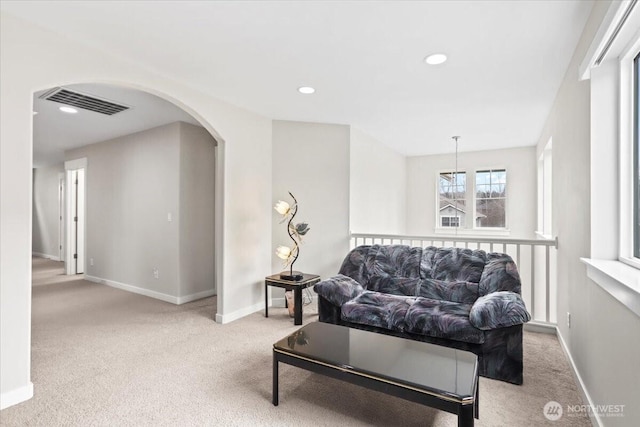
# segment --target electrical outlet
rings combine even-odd
[[[94,266],[94,259],[92,258],[90,258],[90,266]]]
[[[153,276],[155,279],[159,279],[159,270],[156,268],[154,268],[153,271]]]
[[[567,312],[567,327],[570,328],[571,326],[571,316],[570,312]]]

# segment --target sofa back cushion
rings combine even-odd
[[[416,296],[437,300],[454,302],[466,304],[472,304],[479,298],[478,283],[459,281],[449,282],[433,279],[420,279],[418,286]]]
[[[422,257],[420,263],[420,279],[429,279],[433,278],[432,273],[433,268],[435,264],[435,255],[439,249],[434,246],[428,246],[423,249],[422,253]]]
[[[419,269],[422,253],[422,248],[403,245],[375,245],[371,247],[369,256],[372,260],[372,264],[369,271],[370,279],[375,276],[378,277],[391,277],[414,278],[419,278]]]
[[[479,283],[477,298],[492,292],[502,291],[521,292],[521,284],[516,265],[509,255],[462,248],[412,247],[404,245],[362,245],[349,252],[342,264],[339,273],[354,279],[366,289],[383,292],[387,289],[396,289],[388,293],[409,295],[414,283],[401,280],[382,280],[383,278],[430,279],[443,282],[454,282],[452,290],[433,283],[422,291],[417,286],[415,296],[420,296],[420,291],[432,294],[422,296],[438,299],[437,294],[444,300],[456,301],[456,299],[468,300],[472,296],[465,293],[457,282],[466,282]],[[442,292],[430,288],[442,288]],[[464,285],[468,290],[470,285]]]
[[[451,247],[449,248],[437,248],[434,255],[433,261],[433,267],[431,271],[431,278],[444,281],[461,281],[478,283],[481,279],[487,258],[485,250],[475,250]]]
[[[349,252],[342,263],[339,273],[340,274],[350,277],[359,283],[365,288],[369,278],[365,266],[371,247],[370,245],[362,245],[364,246],[359,246]]]
[[[504,291],[510,291],[519,294],[521,293],[521,282],[517,268],[515,263],[509,255],[501,253],[489,253],[487,256],[487,264],[486,264],[479,282],[479,295],[481,297],[493,292]]]

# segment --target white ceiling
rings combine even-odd
[[[64,161],[64,151],[78,147],[115,138],[177,121],[182,121],[198,125],[198,121],[175,105],[156,96],[148,93],[115,86],[98,84],[76,84],[64,86],[67,89],[129,106],[128,110],[110,116],[79,108],[77,114],[62,113],[59,109],[63,104],[39,98],[47,90],[34,93],[34,111],[38,113],[33,119],[34,150],[33,154],[35,167]]]
[[[461,135],[460,151],[535,145],[592,6],[592,1],[532,1],[285,1],[243,2],[223,1],[135,1],[1,2],[2,10],[146,66],[231,103],[275,119],[351,124],[406,155],[452,152],[451,135]],[[450,59],[441,66],[427,66],[422,59],[432,52],[445,52]],[[314,95],[300,95],[295,89],[305,84],[317,88]]]

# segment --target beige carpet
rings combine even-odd
[[[281,364],[280,407],[271,405],[272,343],[297,329],[284,308],[273,308],[267,320],[260,311],[225,326],[214,323],[215,297],[179,306],[62,275],[61,263],[34,258],[32,372],[35,394],[33,399],[0,412],[0,425],[5,426],[364,426],[456,426],[456,416]],[[568,364],[556,338],[545,334],[525,333],[525,385],[517,386],[484,378],[480,379],[480,426],[590,426],[588,419],[564,416],[557,422],[546,421],[541,408],[550,400],[559,401],[563,406],[581,404]],[[304,317],[304,323],[318,320],[313,307],[307,306]]]

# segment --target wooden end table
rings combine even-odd
[[[265,277],[265,317],[268,317],[268,286],[273,286],[283,288],[288,291],[293,291],[294,295],[294,325],[302,325],[302,290],[308,287],[312,286],[320,281],[320,276],[311,274],[303,274],[303,279],[296,281],[292,280],[280,279],[280,273]]]

